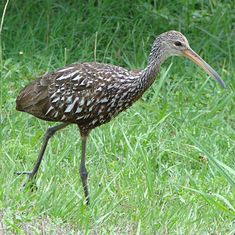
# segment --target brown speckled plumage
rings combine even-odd
[[[27,112],[41,119],[49,121],[61,121],[67,123],[74,123],[78,125],[81,130],[89,130],[109,121],[120,112],[129,107],[135,100],[139,98],[138,78],[140,77],[142,72],[133,72],[120,67],[105,64],[95,63],[87,63],[73,64],[51,73],[46,74],[34,81],[23,89],[17,99],[17,110]]]
[[[81,63],[69,65],[54,72],[48,73],[38,78],[25,87],[20,93],[16,101],[16,109],[33,115],[38,118],[48,121],[60,122],[65,123],[54,127],[50,127],[46,132],[41,150],[32,172],[23,172],[29,175],[29,180],[33,179],[37,172],[49,139],[56,131],[65,127],[69,124],[78,124],[82,138],[82,156],[80,168],[80,173],[83,185],[87,203],[89,202],[87,180],[87,172],[85,166],[85,156],[86,140],[90,131],[96,127],[108,122],[114,117],[124,110],[131,106],[134,102],[140,98],[145,91],[154,81],[162,63],[170,56],[175,55],[182,55],[192,60],[218,81],[222,85],[224,85],[218,74],[195,53],[189,46],[187,39],[179,32],[170,31],[159,35],[153,44],[148,63],[146,68],[141,71],[131,71],[121,67],[94,62],[90,63]]]

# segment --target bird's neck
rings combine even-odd
[[[150,87],[155,80],[158,73],[160,69],[160,64],[150,65],[149,63],[148,66],[143,70],[141,75],[139,81],[138,80],[140,86],[144,89],[144,91]]]
[[[160,41],[158,45],[158,41],[156,40],[149,56],[149,58],[147,66],[142,72],[138,80],[138,86],[141,88],[142,94],[150,87],[155,80],[157,75],[159,72],[161,64],[165,61],[167,57],[162,52]]]

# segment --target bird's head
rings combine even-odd
[[[154,43],[152,50],[154,53],[154,51],[160,56],[162,61],[166,59],[171,56],[182,56],[188,58],[200,67],[209,75],[213,78],[223,87],[225,87],[225,85],[216,71],[208,64],[195,52],[190,48],[188,41],[185,36],[181,33],[177,31],[168,31],[158,36]],[[159,49],[160,47],[160,50],[156,50]]]

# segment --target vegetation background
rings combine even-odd
[[[1,19],[0,38],[1,98],[0,201],[0,228],[8,234],[197,234],[235,234],[235,170],[235,99],[234,95],[235,83],[235,16],[234,1],[200,0],[159,0],[113,1],[109,0],[83,1],[62,0],[30,1],[10,0],[6,9],[6,0],[0,2]],[[78,172],[81,142],[76,128],[69,127],[56,135],[50,142],[37,179],[38,190],[32,194],[29,190],[20,190],[24,177],[15,175],[14,172],[31,169],[39,151],[43,135],[49,124],[24,113],[15,112],[15,100],[18,93],[27,83],[46,72],[76,61],[96,61],[114,64],[130,68],[144,68],[153,40],[158,34],[171,29],[179,30],[186,35],[193,49],[217,70],[227,85],[227,89],[223,90],[200,69],[187,60],[180,58],[169,59],[163,66],[156,82],[135,105],[108,124],[93,131],[88,143],[88,159],[87,164],[92,204],[88,207],[84,205],[82,188]]]

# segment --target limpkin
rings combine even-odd
[[[61,124],[48,128],[45,134],[42,146],[32,172],[19,172],[16,174],[28,174],[28,181],[31,181],[36,175],[49,139],[58,131],[71,124],[75,124],[79,127],[82,143],[82,153],[79,171],[84,190],[86,203],[89,203],[88,185],[87,180],[88,173],[85,166],[85,155],[87,138],[91,130],[107,122],[132,105],[135,101],[139,99],[155,80],[156,76],[160,69],[160,65],[169,57],[174,55],[183,56],[191,60],[206,71],[207,73],[224,87],[224,83],[220,78],[216,71],[211,68],[204,60],[191,49],[186,38],[182,33],[175,31],[171,31],[160,34],[155,40],[153,44],[146,68],[141,71],[133,71],[120,67],[112,65],[94,62],[88,63],[75,63],[46,74],[33,81],[22,90],[16,100],[16,110],[30,113],[36,117],[47,121],[62,122]]]

